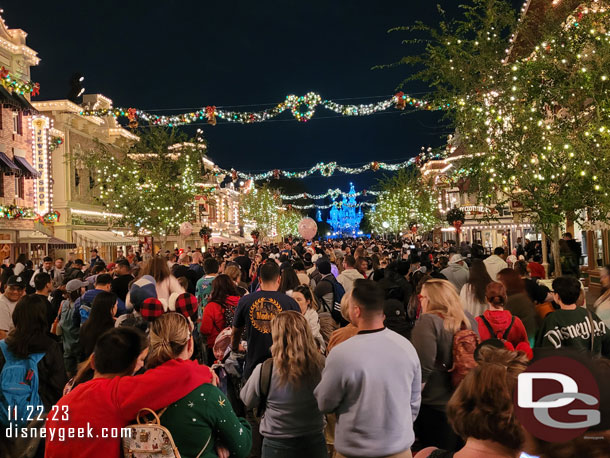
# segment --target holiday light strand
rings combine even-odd
[[[218,118],[228,122],[233,122],[245,124],[263,122],[276,117],[286,111],[290,111],[297,121],[304,122],[311,120],[315,113],[317,107],[322,107],[344,116],[367,116],[394,107],[399,110],[403,110],[407,107],[425,110],[439,110],[449,107],[450,104],[436,105],[424,100],[414,98],[400,91],[390,98],[376,103],[355,105],[351,104],[342,104],[329,100],[323,100],[321,96],[314,92],[310,92],[303,96],[288,95],[284,101],[271,108],[254,112],[246,112],[226,110],[213,106],[208,106],[196,111],[167,116],[154,114],[136,108],[115,108],[92,110],[83,110],[80,114],[84,116],[113,116],[117,118],[127,118],[131,127],[138,127],[138,121],[144,121],[152,125],[172,127],[205,120],[209,125],[216,125]]]
[[[30,81],[22,80],[13,75],[3,66],[0,69],[0,83],[7,90],[21,94],[21,95],[30,94],[33,96],[39,95],[40,85],[39,83],[35,83]]]
[[[340,196],[344,197],[348,197],[352,195],[348,192],[341,191],[338,187],[334,189],[329,189],[326,193],[322,194],[317,194],[303,193],[290,195],[284,194],[280,194],[280,197],[284,200],[291,200],[306,199],[319,200],[324,199],[328,197],[332,198],[333,200]],[[367,190],[355,192],[355,197],[364,197],[368,195],[376,196],[381,193],[377,191]]]
[[[288,209],[296,209],[303,210],[314,209],[321,210],[328,209],[334,206],[338,208],[342,208],[342,206],[346,206],[339,202],[333,202],[335,203],[325,205],[321,205],[313,204],[306,205],[288,204]],[[351,206],[353,207],[375,207],[375,202],[361,202]]]
[[[418,166],[430,160],[435,160],[444,158],[448,152],[436,152],[429,148],[423,149],[417,156],[402,162],[394,164],[376,161],[369,162],[357,167],[350,167],[338,165],[335,161],[327,163],[321,162],[304,171],[288,171],[280,169],[276,169],[256,174],[249,173],[235,170],[229,170],[217,168],[215,173],[231,175],[234,181],[238,178],[255,181],[285,178],[290,179],[302,179],[318,173],[325,177],[331,177],[336,172],[352,175],[371,171],[375,172],[381,170],[392,171],[396,171],[414,166]]]

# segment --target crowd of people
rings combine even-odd
[[[42,456],[62,458],[87,456],[274,457],[518,457],[523,451],[539,457],[610,456],[610,417],[601,404],[602,422],[586,434],[599,440],[578,439],[558,445],[537,439],[516,420],[512,396],[518,375],[540,356],[574,351],[578,358],[587,358],[600,387],[610,374],[610,265],[602,271],[603,294],[589,309],[576,268],[553,280],[551,289],[539,281],[546,278],[539,244],[518,242],[513,251],[500,247],[487,257],[481,244],[437,244],[424,242],[347,239],[332,241],[210,247],[206,252],[188,247],[142,257],[132,249],[107,265],[93,249],[88,260],[45,257],[38,269],[23,255],[4,262],[0,283],[0,396],[2,428],[31,431],[22,438],[12,434],[0,439],[0,457]],[[66,430],[92,429],[92,436],[62,436]],[[45,428],[45,437],[32,433]]]

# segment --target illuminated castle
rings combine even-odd
[[[363,216],[361,208],[356,201],[356,192],[352,183],[350,183],[350,190],[347,196],[343,196],[342,201],[335,201],[330,211],[330,218],[326,221],[332,228],[334,234],[354,235],[358,233]]]

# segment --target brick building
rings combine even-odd
[[[27,33],[20,29],[9,29],[0,16],[0,175],[0,257],[4,258],[9,256],[14,260],[19,253],[25,252],[36,261],[44,251],[40,245],[31,243],[35,227],[35,216],[41,208],[46,213],[51,211],[51,196],[48,185],[50,178],[48,173],[50,165],[48,152],[44,147],[47,139],[43,139],[41,146],[36,152],[33,125],[36,111],[30,103],[30,89],[24,89],[23,85],[31,80],[30,67],[38,65],[40,60],[36,52],[26,45]],[[40,196],[46,203],[44,207],[36,205]],[[40,165],[35,165],[38,158]],[[38,153],[41,157],[34,157]]]

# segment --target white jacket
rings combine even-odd
[[[342,285],[346,293],[350,292],[353,288],[353,285],[356,279],[364,279],[364,276],[357,270],[353,268],[349,268],[351,269],[346,269],[337,277],[337,281]]]
[[[491,255],[483,261],[490,276],[493,281],[497,281],[497,274],[502,270],[508,267],[508,264],[500,257],[496,255]]]

